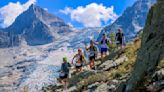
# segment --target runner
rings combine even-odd
[[[89,64],[90,62],[90,67],[91,69],[95,69],[95,65],[94,64],[97,54],[97,49],[95,45],[94,44],[93,40],[90,41],[90,46],[87,48],[86,46],[86,50],[89,51],[89,62],[90,60]]]
[[[105,34],[104,33],[100,42],[101,54],[101,58],[102,60],[104,55],[104,58],[107,54],[108,48],[108,41]]]
[[[86,64],[86,62],[85,58],[81,49],[78,49],[78,53],[74,56],[72,60],[72,65],[75,58],[76,60],[75,64],[76,70],[76,72],[81,72],[82,70],[83,63],[84,64]]]
[[[63,59],[63,62],[61,66],[61,71],[59,75],[61,82],[62,83],[65,90],[67,89],[68,83],[69,69],[71,67],[70,63],[67,62],[67,58],[65,56]]]
[[[119,46],[122,50],[123,45],[123,41],[124,35],[121,31],[121,29],[118,29],[118,32],[116,34],[117,45],[117,49]]]

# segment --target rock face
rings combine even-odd
[[[7,33],[0,30],[0,48],[8,47],[10,40]]]
[[[120,87],[117,92],[133,92],[137,91],[138,92],[143,92],[141,91],[145,90],[144,85],[152,75],[154,72],[156,68],[156,67],[160,61],[161,60],[164,58],[164,30],[163,32],[164,26],[164,1],[162,0],[158,0],[156,4],[153,6],[149,12],[145,27],[144,28],[143,32],[141,48],[138,53],[136,64],[134,65],[134,69],[131,76],[125,85],[120,86]]]
[[[99,68],[104,71],[106,71],[114,67],[118,66],[124,62],[128,60],[129,59],[125,56],[123,56],[118,59],[114,61],[112,60],[108,60],[100,65]]]
[[[98,39],[99,41],[103,33],[108,33],[113,32],[111,31],[117,32],[117,29],[120,28],[122,29],[126,37],[126,40],[129,41],[133,38],[136,37],[136,36],[140,30],[144,27],[146,19],[147,14],[150,8],[156,1],[157,0],[137,0],[132,7],[128,7],[124,12],[114,23],[105,27],[100,34]]]
[[[62,34],[67,33],[71,31],[71,28],[61,19],[53,15],[48,13],[48,12],[41,8],[37,6],[33,5],[31,5],[28,10],[24,12],[16,18],[15,22],[10,26],[8,28],[4,29],[4,31],[9,32],[10,35],[8,36],[18,36],[18,39],[20,39],[24,38],[27,42],[28,45],[39,45],[46,44],[52,42],[56,39]]]

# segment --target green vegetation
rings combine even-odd
[[[159,63],[157,67],[157,70],[164,68],[164,59],[162,59]]]
[[[105,82],[109,80],[110,78],[110,74],[108,72],[104,72],[102,73],[98,73],[94,75],[90,75],[89,77],[82,80],[77,84],[77,90],[79,91],[83,89],[86,89],[87,86],[92,84],[96,82]]]
[[[113,31],[112,33],[110,33],[109,37],[111,41],[111,43],[109,43],[109,46],[110,52],[114,52],[116,48],[117,47],[115,41],[116,43],[115,34]]]
[[[132,70],[135,62],[136,61],[137,53],[137,52],[140,47],[141,40],[138,37],[133,43],[128,45],[123,51],[122,55],[126,55],[128,57],[128,61],[126,61],[121,65],[116,68],[114,68],[108,71],[104,71],[93,75],[88,76],[88,77],[83,79],[79,82],[77,83],[77,87],[78,91],[79,91],[86,88],[87,86],[92,84],[96,82],[100,82],[102,81],[104,82],[119,78],[123,76],[126,76],[131,73]],[[114,56],[113,58],[115,58]]]

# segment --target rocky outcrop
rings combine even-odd
[[[116,67],[123,63],[124,62],[128,60],[129,59],[125,56],[123,56],[118,59],[114,61],[112,60],[108,60],[100,65],[99,68],[99,70],[106,71],[114,67]]]
[[[154,73],[159,62],[163,59],[164,59],[164,30],[163,32],[164,26],[164,1],[162,0],[158,0],[156,4],[153,6],[149,12],[145,27],[144,28],[142,38],[142,42],[140,50],[139,50],[137,58],[136,63],[134,66],[134,69],[131,75],[131,76],[127,82],[122,84],[118,89],[117,92],[141,92],[145,90],[146,90],[145,85],[147,85],[151,79],[152,74]]]
[[[152,77],[153,78],[151,83],[146,87],[147,90],[153,92],[157,92],[163,89],[164,91],[163,87],[164,89],[164,68],[163,68],[159,70],[154,73]],[[163,92],[163,91],[162,90],[162,92]]]

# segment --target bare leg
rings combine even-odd
[[[76,73],[78,73],[79,69],[77,67],[76,69]]]
[[[95,66],[94,62],[95,62],[93,58],[92,61],[92,68],[96,67]]]
[[[101,53],[101,60],[103,60],[103,53]]]
[[[65,83],[64,79],[62,80],[61,81],[61,82],[63,86],[64,90],[65,88]]]
[[[92,61],[90,59],[90,64],[89,65],[91,70],[92,68]]]
[[[119,49],[119,45],[117,43],[117,51]]]
[[[94,66],[94,62],[93,58],[90,62],[90,68],[91,70]]]
[[[68,80],[67,77],[64,82],[65,84],[64,85],[64,89],[67,90],[68,82],[67,84]]]
[[[107,52],[104,52],[106,58],[107,55]]]
[[[82,67],[80,67],[80,72],[82,72]]]

